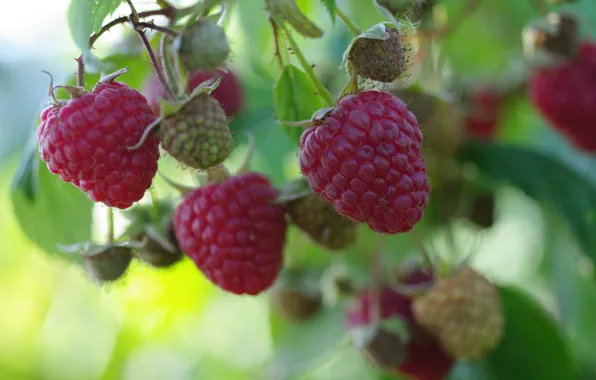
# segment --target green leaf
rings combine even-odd
[[[36,149],[35,138],[22,157],[20,166],[17,174],[14,178],[11,189],[11,197],[13,205],[13,211],[25,235],[40,248],[49,253],[58,253],[69,259],[76,261],[80,260],[79,255],[64,255],[58,248],[58,244],[67,245],[91,239],[92,209],[92,203],[85,193],[70,184],[61,181],[59,177],[50,173],[45,164],[40,159]]]
[[[518,147],[489,143],[469,143],[462,151],[461,160],[476,164],[482,174],[493,181],[502,182],[515,186],[532,198],[551,208],[564,218],[578,240],[584,252],[596,264],[596,196],[596,188],[586,179],[557,160],[538,152]]]
[[[99,60],[91,54],[89,43],[89,39],[92,34],[97,32],[101,29],[104,19],[116,9],[122,2],[122,0],[71,0],[67,13],[67,21],[71,35],[76,45],[81,51],[86,64],[94,66],[101,66]]]
[[[269,11],[276,17],[280,17],[286,21],[301,35],[308,38],[319,38],[323,36],[323,31],[307,17],[304,14],[297,5],[295,0],[268,0]]]
[[[508,287],[500,287],[502,301],[506,324],[503,339],[497,348],[487,356],[484,362],[490,372],[498,379],[517,380],[537,379],[546,380],[577,379],[578,375],[576,365],[571,356],[570,351],[554,320],[545,312],[539,304],[516,288]]]
[[[26,201],[34,202],[36,198],[38,190],[38,182],[37,173],[39,165],[39,159],[37,153],[37,143],[36,134],[32,133],[23,153],[22,158],[13,179],[11,187],[11,192],[20,192]]]
[[[275,353],[267,368],[267,376],[263,377],[272,380],[278,380],[293,379],[307,372],[318,364],[322,364],[330,355],[336,351],[347,336],[344,318],[344,313],[341,306],[320,311],[313,319],[297,325],[287,326],[282,330],[278,326],[277,338],[275,345]]]
[[[274,91],[274,99],[275,115],[278,120],[289,121],[295,121],[310,120],[313,114],[318,110],[323,107],[321,97],[315,96],[316,90],[313,84],[305,73],[293,65],[286,65],[277,81]],[[294,143],[299,144],[300,138],[304,128],[289,126],[283,126],[286,132]]]
[[[335,25],[336,17],[336,1],[334,0],[320,0],[323,5],[327,10],[331,18],[333,25]]]

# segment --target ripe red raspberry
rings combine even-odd
[[[379,303],[380,315],[382,319],[399,318],[407,325],[411,338],[407,344],[404,357],[393,371],[410,377],[415,380],[443,380],[450,370],[454,360],[445,353],[434,339],[418,326],[414,320],[411,309],[412,301],[409,297],[398,293],[387,287],[380,292]],[[352,328],[373,323],[372,317],[374,304],[371,299],[370,292],[362,292],[355,306],[347,312],[347,325]]]
[[[197,86],[211,78],[216,74],[221,77],[220,85],[211,93],[211,97],[217,99],[228,117],[232,117],[238,114],[242,109],[244,105],[244,96],[240,82],[234,73],[227,68],[227,72],[218,69],[212,72],[194,71],[189,76],[187,86],[187,93],[190,94]],[[160,113],[160,101],[166,97],[166,92],[158,77],[153,75],[146,82],[144,91],[151,106],[156,114]]]
[[[538,69],[533,74],[529,83],[529,95],[535,106],[546,119],[551,123],[552,127],[568,139],[570,143],[577,148],[587,152],[596,152],[596,134],[592,124],[596,117],[596,42],[584,42],[579,46],[576,57],[554,67]]]
[[[416,118],[407,108],[404,102],[387,92],[364,91],[357,94],[344,97],[325,119],[305,131],[301,137],[299,161],[301,171],[307,178],[311,189],[333,204],[338,212],[356,221],[368,223],[372,230],[382,233],[394,233],[407,232],[421,219],[428,201],[429,184],[424,161],[421,153],[422,135]]]
[[[198,188],[189,194],[178,207],[173,217],[175,233],[181,248],[195,263],[202,272],[217,286],[232,293],[256,295],[269,288],[277,277],[282,266],[286,227],[283,207],[271,202],[279,195],[279,191],[273,187],[265,176],[259,173],[249,172]]]
[[[472,95],[470,109],[466,119],[466,127],[469,134],[473,137],[484,139],[491,139],[494,135],[499,122],[501,111],[501,100],[499,96],[489,89],[482,89]]]
[[[216,72],[206,72],[196,71],[189,76],[188,83],[188,93],[190,93],[199,85],[217,74],[222,78],[218,86],[211,94],[212,97],[219,101],[227,116],[230,117],[237,115],[241,110],[244,104],[244,96],[241,85],[233,72],[227,69],[227,72],[218,69]]]
[[[157,170],[159,154],[158,141],[155,137],[150,137],[138,150],[130,151],[126,147],[136,144],[146,128],[155,118],[145,98],[142,94],[122,83],[109,82],[98,85],[91,93],[86,93],[63,104],[50,106],[41,113],[41,124],[38,130],[38,135],[41,157],[47,164],[49,171],[60,176],[63,181],[72,183],[88,194],[89,198],[95,202],[101,202],[108,206],[124,209],[139,201],[150,186]]]

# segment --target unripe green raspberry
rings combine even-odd
[[[217,100],[213,99],[206,93],[202,93],[193,97],[176,112],[164,118],[160,126],[158,134],[164,149],[178,161],[195,169],[205,170],[221,163],[228,157],[232,148],[233,142],[225,112]]]
[[[99,283],[113,282],[122,277],[128,268],[133,256],[132,255],[133,249],[128,247],[112,246],[90,253],[83,254],[83,264],[89,276],[94,280]]]
[[[386,27],[385,30],[390,36],[385,40],[358,36],[349,53],[349,59],[355,70],[361,77],[382,82],[392,82],[404,73],[407,68],[407,58],[405,53],[407,48],[402,45],[398,31],[390,27]]]
[[[217,69],[227,58],[230,52],[230,46],[226,35],[223,29],[215,22],[208,18],[203,18],[181,32],[176,44],[182,65],[189,71],[211,71]]]
[[[416,321],[431,334],[437,338],[446,352],[459,359],[473,360],[483,357],[499,343],[503,335],[504,319],[499,291],[496,287],[483,276],[469,267],[463,267],[449,277],[441,279],[425,294],[415,299],[413,305],[413,314]]]
[[[333,205],[322,198],[318,194],[312,193],[305,196],[289,202],[286,206],[286,210],[291,219],[291,222],[307,234],[313,241],[330,250],[339,250],[347,247],[351,245],[356,241],[357,233],[357,224],[353,221],[341,215],[334,209]]]
[[[149,264],[154,267],[161,268],[169,267],[180,261],[184,256],[179,247],[173,228],[173,224],[170,220],[165,226],[164,237],[160,236],[150,229],[144,231],[133,236],[133,240],[146,243],[140,247],[136,248],[136,252],[138,257],[141,261]]]

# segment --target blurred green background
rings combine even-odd
[[[48,77],[41,70],[50,71],[61,84],[76,70],[74,59],[79,54],[70,37],[66,19],[67,0],[30,0],[3,4],[0,31],[0,160],[3,174],[0,183],[0,379],[80,380],[103,379],[306,379],[355,380],[382,379],[346,339],[341,309],[329,309],[307,324],[293,327],[271,312],[266,294],[255,298],[227,295],[214,288],[188,259],[167,270],[155,270],[136,263],[123,281],[102,289],[87,279],[82,268],[29,242],[26,232],[44,230],[50,235],[61,229],[68,238],[86,225],[72,210],[88,201],[76,196],[70,186],[51,179],[43,165],[40,169],[38,206],[31,206],[13,194],[16,203],[23,202],[20,228],[11,205],[11,181],[41,109],[47,102]],[[440,232],[427,235],[433,250],[452,260],[474,251],[473,264],[497,283],[517,286],[539,302],[556,318],[585,379],[596,379],[596,287],[591,263],[584,257],[567,225],[546,206],[538,204],[514,188],[498,188],[498,222],[483,234],[465,225],[456,225],[457,250],[450,246]],[[280,70],[273,63],[271,29],[261,0],[239,0],[226,26],[233,46],[232,66],[244,84],[247,106],[244,112],[232,122],[240,142],[228,166],[236,168],[247,149],[241,131],[250,130],[256,138],[256,151],[251,168],[268,173],[277,185],[298,175],[295,147],[273,118],[273,86]],[[475,13],[458,21],[458,29],[443,42],[443,53],[450,63],[450,78],[467,83],[498,80],[521,71],[521,30],[526,23],[539,16],[528,0],[483,0]],[[546,127],[524,97],[507,107],[501,123],[499,139],[509,144],[533,147],[561,160],[593,182],[596,178],[595,160],[577,153]],[[307,40],[297,37],[304,53],[336,95],[346,78],[341,68],[341,57],[352,36],[339,19],[334,25],[318,0],[298,0],[299,7],[326,32],[323,39]],[[287,250],[287,262],[321,268],[339,260],[355,276],[366,277],[370,255],[377,247],[374,235],[362,229],[360,242],[340,260],[320,251],[301,234],[292,229]],[[141,52],[136,36],[126,27],[118,27],[101,38],[96,54],[132,69],[121,79],[140,89],[149,71],[146,61],[130,56],[131,51]],[[365,30],[383,19],[369,0],[340,0],[337,4]],[[384,259],[392,266],[416,252],[415,242],[407,236],[387,238]],[[591,0],[583,0],[567,8],[581,16],[585,36],[596,36],[596,4]],[[180,171],[171,159],[164,158],[159,169],[173,178],[191,184],[191,173]],[[457,19],[464,1],[446,0],[438,8],[437,15]],[[482,379],[473,366],[462,364],[454,369],[452,379]],[[104,206],[94,207],[94,237],[102,239]],[[524,352],[525,360],[541,362],[540,342],[535,343],[536,353]],[[158,178],[155,185],[160,196],[172,196],[169,187]],[[44,197],[52,190],[67,194],[61,199]],[[139,1],[139,10],[152,8],[151,1]],[[115,16],[128,15],[126,7],[119,7]]]

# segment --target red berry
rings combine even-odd
[[[299,161],[301,172],[306,176],[311,189],[333,204],[338,212],[356,221],[367,223],[373,231],[384,233],[408,232],[421,218],[428,201],[429,184],[424,161],[421,153],[422,135],[416,118],[407,108],[404,102],[387,92],[364,91],[357,94],[344,97],[328,116],[321,123],[306,130],[301,137]]]
[[[173,217],[175,233],[181,248],[195,263],[202,272],[217,286],[232,293],[255,295],[267,289],[274,283],[282,266],[286,227],[283,207],[271,202],[280,194],[263,174],[251,172],[231,177],[219,183],[214,183],[197,189],[190,193],[178,207]]]
[[[188,92],[190,93],[199,85],[217,74],[222,78],[219,85],[211,94],[212,97],[219,101],[227,116],[230,117],[237,115],[241,110],[244,104],[244,98],[241,85],[233,72],[228,69],[228,71],[218,70],[215,72],[195,72],[189,77],[188,84]]]
[[[529,83],[529,94],[532,101],[539,111],[551,124],[556,130],[568,139],[571,144],[580,149],[589,152],[596,152],[596,132],[592,126],[593,122],[596,118],[596,43],[590,42],[585,42],[580,45],[575,58],[554,67],[539,69],[534,72]]]
[[[101,202],[108,206],[124,209],[139,201],[150,186],[157,170],[159,157],[158,140],[154,137],[149,137],[140,149],[128,151],[127,146],[136,145],[145,129],[155,118],[144,96],[135,90],[122,83],[112,82],[98,85],[92,92],[70,100],[65,105],[48,107],[41,113],[41,122],[38,133],[41,158],[46,162],[49,170],[60,177],[63,181],[72,183],[88,194],[89,198],[95,202]]]
[[[227,72],[219,70],[212,72],[206,72],[196,71],[190,74],[187,86],[187,93],[190,94],[197,86],[218,74],[221,78],[219,85],[210,95],[218,101],[229,118],[236,115],[242,110],[244,103],[244,97],[242,87],[234,73],[228,69]],[[162,99],[167,98],[165,89],[157,76],[151,76],[146,82],[144,91],[148,99],[151,106],[156,114],[159,114],[159,104]]]
[[[491,139],[494,135],[499,122],[501,111],[501,100],[499,96],[489,89],[483,89],[473,94],[471,101],[470,109],[466,119],[466,127],[469,134],[473,137],[484,139]]]
[[[379,303],[379,310],[382,319],[395,318],[400,318],[406,323],[410,331],[411,339],[407,345],[404,359],[398,367],[394,369],[398,373],[406,375],[415,380],[443,380],[450,370],[454,360],[445,353],[434,339],[420,328],[414,320],[411,308],[412,301],[409,297],[400,294],[389,288],[385,288],[380,292]],[[361,293],[355,306],[347,312],[347,322],[350,328],[373,323],[372,314],[374,305],[368,292]]]

